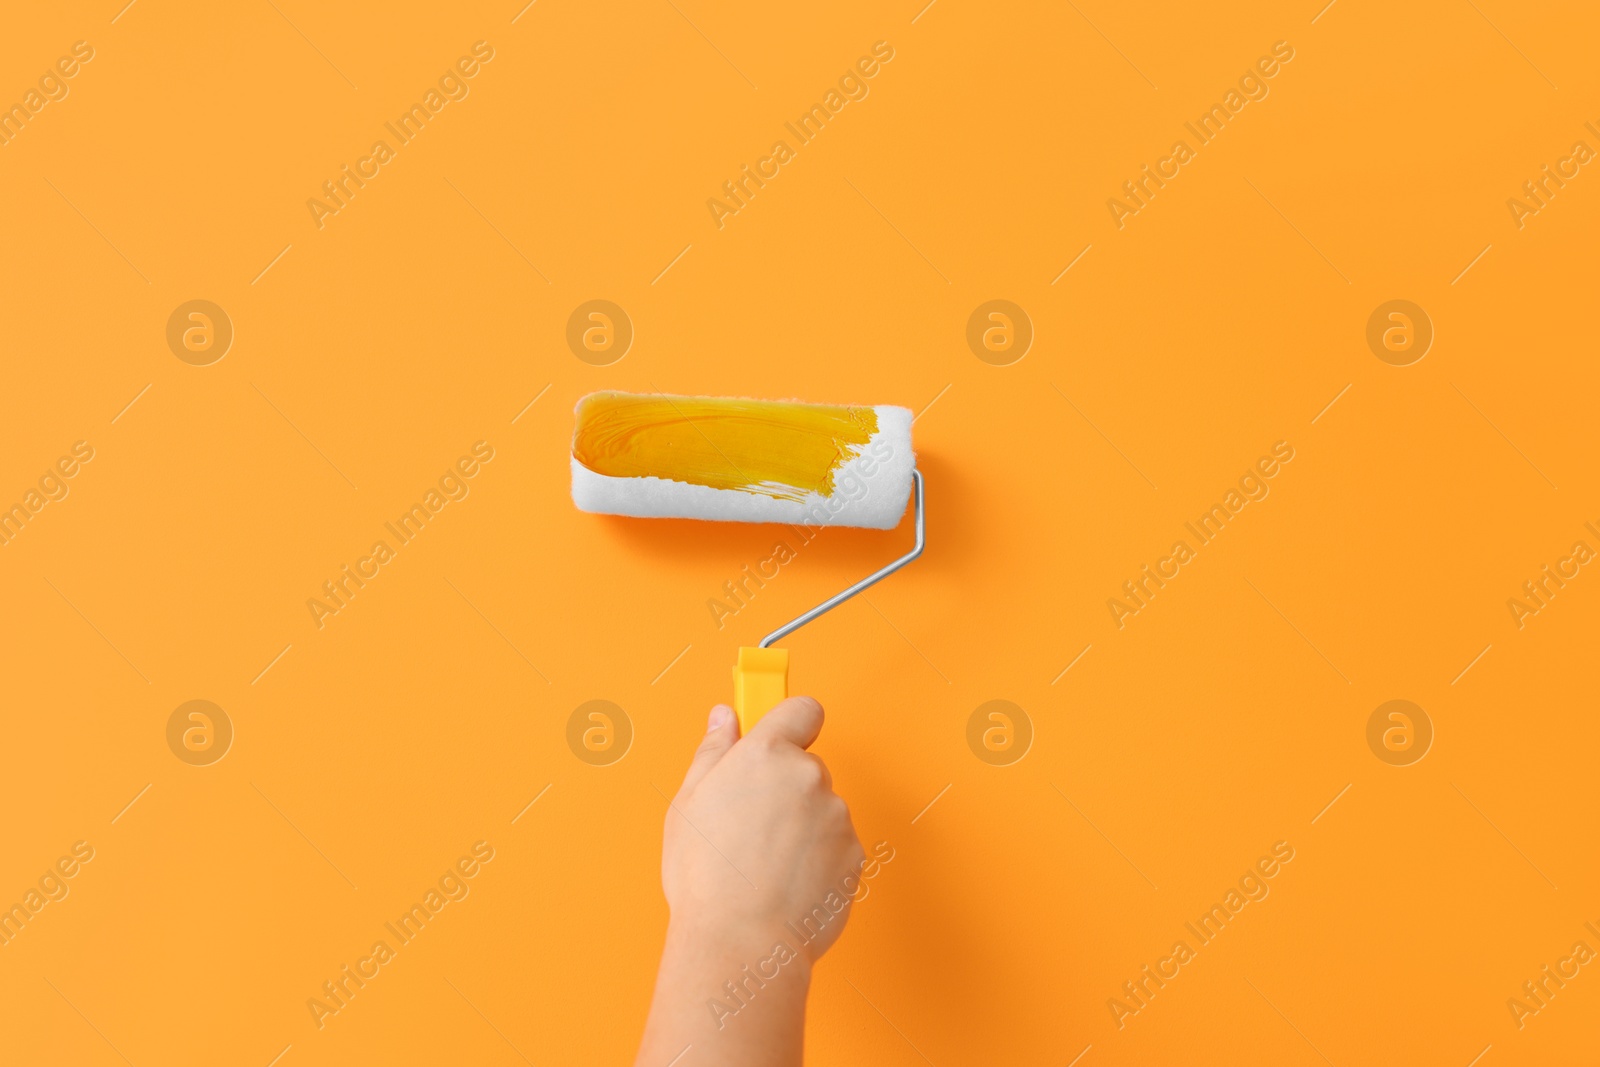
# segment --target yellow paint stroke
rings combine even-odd
[[[716,488],[740,490],[788,500],[803,500],[808,493],[832,496],[834,473],[877,432],[878,422],[874,408],[802,404],[790,402],[598,392],[580,400],[572,455],[589,470],[612,477],[655,477]]]

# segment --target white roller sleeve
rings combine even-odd
[[[861,527],[887,530],[897,526],[907,507],[915,462],[911,439],[912,412],[905,407],[875,406],[879,429],[834,475],[834,492],[829,498],[812,492],[802,501],[775,498],[764,493],[704,486],[654,477],[615,477],[597,474],[572,457],[572,498],[579,509],[587,512],[642,517],[687,518],[703,520]]]

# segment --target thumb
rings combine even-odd
[[[718,704],[711,710],[705,734],[694,756],[679,792],[680,796],[691,791],[734,744],[739,738],[739,728],[736,716],[730,706]]]
[[[819,702],[808,696],[794,696],[787,698],[768,711],[752,729],[752,738],[770,735],[780,738],[802,749],[807,749],[818,737],[823,724],[824,712]]]

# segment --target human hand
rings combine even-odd
[[[791,944],[800,939],[784,931],[787,922],[806,932],[798,950],[809,966],[838,939],[851,910],[836,903],[850,897],[850,878],[859,875],[865,855],[844,801],[832,790],[832,777],[821,759],[806,750],[818,737],[825,717],[820,703],[809,697],[792,697],[775,706],[742,739],[733,709],[721,704],[712,710],[706,733],[666,817],[662,874],[673,925],[705,943],[742,950],[771,947],[775,938]],[[837,912],[826,907],[831,893]]]
[[[712,710],[706,733],[665,819],[662,878],[671,916],[650,1013],[635,1064],[650,1067],[678,1059],[690,1046],[700,1067],[799,1067],[803,1058],[804,1013],[812,965],[837,939],[847,921],[850,901],[866,894],[861,882],[865,856],[843,800],[833,792],[831,776],[819,758],[806,751],[820,733],[824,711],[811,697],[793,697],[778,704],[741,739],[733,710],[721,704]]]

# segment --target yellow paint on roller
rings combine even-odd
[[[834,472],[867,444],[879,426],[874,408],[754,400],[599,392],[583,398],[578,409],[572,455],[589,470],[612,477],[657,477],[686,483],[764,494],[778,499],[803,500],[809,492],[832,496]]]

